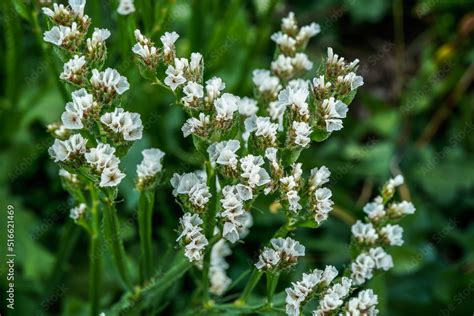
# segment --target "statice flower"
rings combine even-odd
[[[117,168],[107,168],[102,172],[99,186],[102,187],[116,187],[126,175],[123,173]]]
[[[367,316],[374,316],[378,314],[376,307],[378,303],[378,296],[374,294],[372,289],[368,289],[359,292],[357,297],[351,298],[345,306],[344,308],[345,312],[345,315],[352,316],[366,315]]]
[[[394,203],[390,205],[387,212],[388,212],[390,218],[399,218],[403,216],[408,215],[414,214],[416,209],[412,203],[407,201],[403,201],[399,203]]]
[[[284,108],[289,107],[294,111],[295,118],[305,121],[309,119],[309,112],[307,100],[309,92],[307,87],[294,87],[288,86],[287,88],[281,91],[278,96],[278,107]]]
[[[282,185],[282,191],[284,192],[286,201],[288,202],[288,210],[295,212],[303,208],[300,203],[300,197],[298,191],[300,188],[300,182],[302,171],[301,167],[302,165],[301,163],[297,163],[293,165],[292,174],[288,176],[280,178],[280,181]]]
[[[375,248],[370,248],[368,253],[364,252],[358,255],[356,259],[352,262],[351,267],[351,278],[354,282],[355,285],[360,285],[364,283],[368,280],[372,278],[374,270],[382,270],[387,271],[393,267],[393,261],[391,256],[387,253],[380,247]]]
[[[214,101],[214,105],[216,112],[216,121],[232,121],[234,112],[238,111],[240,101],[239,97],[236,96],[229,93],[225,93]]]
[[[304,122],[300,122],[294,121],[292,124],[292,128],[291,132],[292,138],[292,142],[293,144],[304,148],[308,146],[311,140],[310,137],[312,130],[308,123]]]
[[[163,47],[163,56],[165,63],[169,64],[173,62],[175,58],[176,54],[176,52],[175,43],[179,37],[179,34],[175,32],[165,32],[160,38],[161,43],[162,41]]]
[[[275,123],[272,123],[269,117],[251,116],[245,120],[244,125],[245,123],[245,128],[247,133],[252,133],[255,135],[257,143],[258,144],[262,145],[262,147],[270,147],[275,145],[276,143],[277,130],[279,126]]]
[[[272,99],[276,97],[281,87],[279,78],[275,76],[272,76],[269,70],[258,69],[253,71],[252,78],[253,82],[255,85],[259,93],[265,96],[270,99]]]
[[[384,207],[383,202],[381,197],[376,197],[373,202],[368,203],[364,206],[363,211],[368,215],[369,219],[374,221],[378,221],[384,217],[386,213]]]
[[[134,0],[120,0],[119,5],[117,9],[117,13],[121,15],[128,15],[136,11],[134,4]]]
[[[185,197],[185,201],[189,201],[193,207],[199,211],[203,211],[205,206],[209,201],[211,194],[209,191],[209,187],[205,184],[205,179],[198,174],[199,173],[193,172],[195,173],[186,173],[181,175],[176,173],[173,176],[170,181],[173,188],[173,195],[176,197]]]
[[[108,68],[104,71],[100,71],[96,69],[92,69],[92,76],[90,80],[91,84],[95,90],[100,91],[108,95],[113,95],[117,94],[121,95],[128,90],[130,86],[126,77],[120,75],[118,71],[112,68]]]
[[[84,214],[86,210],[86,204],[84,203],[80,203],[79,205],[71,209],[69,217],[75,221],[79,220]]]
[[[353,237],[358,243],[363,244],[369,244],[367,245],[373,244],[377,241],[378,237],[377,231],[375,229],[371,222],[366,224],[359,220],[354,224],[352,225],[351,230]]]
[[[220,201],[222,206],[222,210],[219,215],[223,222],[223,230],[222,234],[225,239],[232,243],[234,243],[241,238],[241,232],[244,228],[248,219],[243,203],[248,200],[252,199],[252,192],[250,188],[240,184],[233,186],[227,186],[222,189],[222,198]]]
[[[265,163],[261,156],[248,155],[240,159],[240,166],[242,171],[241,176],[246,182],[248,186],[254,189],[257,187],[261,186],[270,182],[270,178],[268,172],[261,166]]]
[[[93,100],[93,96],[86,91],[84,88],[73,92],[72,95],[73,102],[68,102],[66,105],[65,112],[61,115],[61,119],[64,127],[68,129],[82,129],[84,126],[84,122],[87,117],[93,112],[96,105]]]
[[[162,160],[165,155],[160,149],[154,148],[142,150],[143,159],[141,163],[137,167],[137,176],[136,185],[138,190],[148,189],[152,189],[157,179],[157,175],[162,171]]]
[[[342,279],[337,283],[331,286],[323,295],[319,303],[317,310],[313,311],[313,316],[322,316],[327,315],[336,310],[343,305],[345,299],[348,295],[350,291],[352,283],[352,280],[346,277],[342,277]]]
[[[155,68],[158,62],[158,51],[153,42],[148,38],[143,35],[139,29],[136,29],[134,32],[135,38],[137,42],[132,48],[132,52],[140,57],[141,61],[147,66],[151,68]]]
[[[199,105],[200,101],[204,96],[204,89],[202,85],[198,83],[191,81],[189,81],[183,89],[183,93],[186,95],[181,99],[184,105],[188,107],[196,107]]]
[[[206,95],[207,102],[212,103],[221,95],[221,90],[222,92],[225,88],[225,84],[221,78],[218,77],[214,77],[206,81],[206,87],[205,85],[206,91]]]
[[[85,155],[86,162],[89,164],[93,171],[99,174],[103,173],[105,169],[114,169],[118,168],[119,163],[119,159],[115,155],[116,149],[108,144],[102,143],[98,143],[96,147],[90,149]]]
[[[185,255],[189,260],[191,262],[197,263],[201,262],[204,256],[204,252],[205,248],[208,244],[208,241],[202,232],[202,227],[203,222],[201,218],[197,214],[185,213],[180,220],[180,226],[181,232],[176,241],[181,241],[184,247]]]
[[[105,48],[105,42],[111,35],[110,31],[107,29],[95,28],[93,32],[91,38],[86,39],[87,53],[88,59],[93,60],[98,60],[98,61],[102,60],[105,56],[106,49]]]
[[[211,293],[219,296],[223,295],[232,282],[232,280],[227,276],[226,271],[229,268],[229,264],[226,262],[225,257],[229,256],[232,252],[226,241],[221,239],[214,245],[211,251],[211,255],[209,275],[210,286],[209,291]]]
[[[235,171],[237,169],[238,161],[238,156],[236,153],[240,147],[240,142],[237,140],[230,140],[228,141],[224,141],[210,145],[207,150],[209,155],[210,161],[213,165],[217,164],[217,165],[229,167],[230,169]]]
[[[85,57],[83,56],[73,55],[75,56],[63,65],[63,71],[60,75],[60,79],[68,81],[72,83],[78,84],[82,82],[85,71],[85,67],[86,63]]]
[[[61,25],[55,26],[50,30],[45,32],[43,37],[44,41],[51,43],[57,46],[63,47],[68,49],[75,47],[77,41],[81,35],[81,34],[77,27],[77,23],[75,21],[70,27]]]
[[[174,91],[180,86],[184,84],[186,80],[184,72],[184,64],[179,62],[178,63],[173,66],[174,65],[169,65],[166,71],[167,76],[164,81],[164,83],[168,86]]]
[[[403,229],[401,226],[397,225],[387,224],[387,225],[381,228],[380,230],[380,234],[382,238],[388,245],[393,246],[399,246],[403,245],[404,241],[403,240]]]
[[[48,152],[55,162],[60,162],[73,161],[81,158],[86,151],[86,146],[87,140],[83,138],[80,134],[74,134],[67,139],[63,141],[55,138],[54,144],[49,148]]]
[[[256,114],[258,110],[257,101],[253,99],[247,97],[243,97],[242,99],[241,97],[239,104],[239,108],[238,110],[240,115],[247,117],[250,117]]]
[[[143,127],[142,122],[140,118],[140,114],[136,113],[128,112],[121,108],[117,108],[112,112],[106,113],[101,116],[100,120],[108,129],[108,130],[117,135],[119,135],[126,141],[131,141],[138,140],[142,138]]]
[[[321,116],[324,121],[325,127],[327,132],[331,132],[340,130],[343,128],[343,124],[342,119],[345,118],[348,110],[348,106],[339,100],[335,100],[332,96],[328,99],[325,99],[322,104],[319,110]]]
[[[297,241],[289,237],[285,238],[275,238],[270,241],[271,247],[265,247],[259,257],[258,261],[255,265],[256,268],[260,270],[280,270],[288,268],[293,266],[297,263],[298,257],[304,256],[305,252],[305,247]]]
[[[200,113],[198,117],[199,118],[192,117],[186,120],[181,129],[185,138],[192,134],[195,134],[202,137],[206,136],[206,130],[210,123],[210,116],[203,113]]]

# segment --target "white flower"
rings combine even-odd
[[[288,16],[284,18],[282,18],[282,30],[288,33],[290,33],[295,30],[297,29],[297,25],[294,13],[293,12],[289,12]]]
[[[85,57],[83,56],[74,55],[74,57],[64,64],[63,68],[63,72],[60,75],[60,79],[65,80],[74,81],[76,76],[83,70],[86,63]]]
[[[99,173],[102,173],[106,168],[113,169],[117,169],[120,161],[114,154],[115,154],[116,149],[108,144],[101,143],[99,142],[96,147],[92,148],[85,154],[85,158],[87,162],[91,167],[94,170]]]
[[[391,178],[387,183],[387,189],[394,191],[395,188],[402,185],[404,182],[404,178],[402,175],[398,175],[394,178]]]
[[[266,170],[262,166],[264,163],[263,157],[259,156],[248,155],[240,159],[241,166],[242,172],[241,177],[247,180],[248,184],[252,189],[257,186],[261,186],[270,182],[270,177]]]
[[[178,38],[179,38],[179,34],[175,32],[165,32],[160,38],[161,41],[163,45],[163,51],[165,55],[168,55],[175,51],[175,43]]]
[[[391,215],[396,216],[400,216],[414,214],[416,209],[412,203],[407,201],[403,201],[399,203],[394,203],[389,207],[389,211]]]
[[[109,30],[105,29],[95,28],[91,38],[87,39],[86,44],[87,45],[87,49],[91,52],[100,47],[104,45],[105,41],[109,38],[111,34]]]
[[[55,26],[50,30],[45,32],[43,37],[44,41],[51,43],[58,46],[62,46],[65,42],[66,41],[80,34],[78,30],[77,29],[77,23],[73,22],[71,26],[72,27],[62,26],[64,25]]]
[[[378,235],[375,229],[371,223],[364,224],[362,221],[358,220],[355,224],[352,225],[351,230],[353,237],[360,243],[372,244],[373,243],[378,239]]]
[[[343,57],[339,57],[339,55],[333,53],[333,49],[330,47],[328,47],[327,50],[327,58],[326,63],[335,65],[344,66],[345,64],[344,58]]]
[[[183,103],[187,106],[197,106],[196,102],[197,102],[204,97],[204,89],[202,85],[198,83],[191,81],[190,80],[184,88],[183,87],[183,92],[185,95],[182,99]]]
[[[384,209],[384,206],[382,202],[377,199],[372,202],[368,203],[364,206],[363,210],[368,216],[371,220],[378,220],[384,217],[386,213]]]
[[[228,166],[235,170],[237,168],[238,158],[236,153],[240,147],[240,142],[237,140],[228,140],[230,141],[225,141],[217,143],[212,144],[208,147],[208,151],[211,163],[215,164],[216,163],[220,165]]]
[[[292,74],[294,69],[293,62],[293,58],[280,54],[271,64],[271,68],[274,73],[278,74],[278,76],[283,77],[290,77]]]
[[[100,121],[106,126],[114,133],[121,134],[124,140],[129,141],[133,141],[138,140],[142,138],[143,127],[140,115],[141,114],[125,111],[121,108],[115,108],[114,112],[105,113],[105,114],[101,116]]]
[[[250,133],[255,132],[255,137],[262,137],[268,141],[272,145],[274,145],[276,141],[277,130],[279,125],[275,123],[272,123],[269,117],[262,117],[252,116],[248,118],[244,121],[246,132]]]
[[[321,277],[321,281],[325,283],[327,285],[329,285],[338,274],[338,273],[337,269],[333,266],[329,265],[328,267],[327,265]]]
[[[116,69],[108,68],[104,71],[100,72],[96,69],[92,69],[92,76],[90,80],[93,87],[98,89],[102,89],[109,93],[114,92],[120,95],[129,89],[129,84],[127,78],[123,76],[122,77]]]
[[[47,7],[43,7],[41,8],[43,13],[44,14],[52,18],[58,17],[61,16],[66,16],[70,14],[69,10],[65,8],[63,4],[61,4],[53,3],[53,7],[52,11],[51,9]]]
[[[293,66],[299,71],[308,71],[312,69],[313,65],[313,63],[309,60],[308,56],[304,53],[296,53],[294,57],[293,57],[291,61]]]
[[[355,285],[360,285],[364,283],[373,276],[373,270],[375,267],[375,263],[372,257],[365,253],[360,253],[354,262],[352,262],[351,267],[351,278]]]
[[[329,178],[331,174],[331,173],[327,167],[323,166],[319,167],[321,168],[314,168],[311,170],[311,174],[309,180],[313,188],[317,188],[328,182],[329,182]]]
[[[80,217],[84,215],[86,208],[86,204],[82,203],[79,204],[79,205],[71,209],[69,217],[74,220],[77,221]]]
[[[378,248],[373,248],[369,249],[369,253],[370,257],[374,260],[376,269],[380,269],[386,271],[392,268],[393,266],[393,260],[391,256],[387,253],[386,253],[382,247],[376,247]]]
[[[284,238],[277,238],[271,239],[270,243],[275,250],[280,252],[282,260],[286,260],[288,264],[292,265],[296,263],[297,257],[305,256],[305,247],[297,241],[289,237]]]
[[[303,43],[307,42],[310,38],[315,36],[320,33],[321,29],[319,24],[313,22],[309,25],[308,25],[301,27],[296,37],[296,39],[299,43]]]
[[[288,106],[294,107],[301,116],[305,117],[309,117],[308,103],[306,101],[308,97],[309,93],[308,89],[304,88],[296,89],[291,87],[287,87],[278,94],[278,106],[286,108]]]
[[[78,178],[76,174],[72,174],[67,171],[66,170],[61,168],[59,171],[59,176],[73,183],[77,183],[79,182]]]
[[[191,203],[198,208],[202,208],[206,204],[207,204],[211,196],[209,188],[206,184],[204,179],[195,172],[193,173],[186,173],[182,175],[175,173],[171,179],[170,182],[173,188],[173,194],[175,197],[179,195],[187,195]]]
[[[387,241],[389,245],[394,246],[399,246],[403,245],[404,241],[403,240],[403,229],[401,226],[397,225],[387,224],[386,226],[382,227],[380,231],[380,235]]]
[[[242,99],[241,97],[239,104],[239,108],[238,110],[241,115],[249,117],[256,114],[258,110],[257,101],[253,99],[247,97],[243,97]]]
[[[174,91],[175,91],[177,87],[185,83],[186,81],[183,70],[175,66],[169,65],[166,71],[167,76],[164,81],[164,83],[168,86]]]
[[[279,252],[267,247],[266,246],[260,255],[258,261],[255,265],[256,268],[260,270],[269,270],[275,268],[279,263],[281,259],[280,254]]]
[[[206,81],[206,92],[208,100],[212,103],[215,99],[219,97],[221,93],[221,91],[225,89],[225,84],[220,77],[214,77]]]
[[[270,162],[272,164],[273,168],[278,169],[279,167],[279,162],[277,158],[277,155],[278,149],[273,147],[268,147],[270,148],[266,148],[265,153],[265,158],[267,158]]]
[[[345,118],[347,113],[348,109],[347,105],[342,102],[343,101],[336,100],[332,97],[324,100],[321,106],[321,115],[325,123],[327,132],[337,131],[343,128],[342,118]]]
[[[223,210],[218,214],[224,221],[222,236],[231,243],[233,243],[242,238],[241,233],[248,219],[245,213],[247,213],[243,207],[243,201],[249,197],[249,194],[251,199],[251,190],[242,185],[235,186],[227,186],[222,189],[223,198],[220,200]]]
[[[292,287],[285,290],[286,294],[286,311],[287,315],[294,316],[300,315],[300,308],[302,303],[305,302],[306,298],[310,296],[320,283],[323,272],[322,270],[314,269],[310,274],[303,273],[301,281],[292,282]]]
[[[153,46],[144,45],[140,43],[136,43],[132,48],[132,52],[138,55],[145,60],[153,58],[157,56],[157,48]]]
[[[189,194],[189,199],[191,203],[195,206],[199,208],[203,208],[209,201],[211,195],[209,191],[209,187],[204,183],[199,183],[190,188]]]
[[[75,158],[75,156],[81,155],[85,153],[87,140],[83,138],[80,134],[75,134],[71,136],[70,135],[69,139],[63,141],[55,139],[54,143],[48,150],[48,152],[55,162],[70,160],[71,158]]]
[[[277,76],[272,76],[269,70],[258,69],[253,71],[252,76],[253,83],[254,83],[260,93],[267,93],[276,94],[281,89],[280,80]]]
[[[302,147],[306,147],[310,142],[310,138],[309,137],[312,132],[312,130],[308,123],[304,122],[300,122],[294,121],[292,125],[293,130],[295,134],[295,136],[294,143]]]
[[[146,149],[142,151],[143,159],[141,163],[137,167],[137,173],[138,177],[142,178],[153,177],[157,174],[162,171],[162,163],[161,161],[166,154],[159,149],[155,148],[149,148],[151,149]]]
[[[101,187],[113,187],[117,186],[126,175],[123,173],[117,168],[107,168],[105,169],[104,169],[101,175],[101,179],[99,185]]]
[[[295,46],[296,44],[296,40],[290,36],[279,31],[280,32],[275,33],[271,35],[271,40],[275,42],[278,46],[281,51],[289,53],[294,52],[296,48]]]
[[[299,78],[291,80],[288,82],[288,86],[295,90],[309,90],[309,87],[310,81]]]
[[[238,110],[239,105],[240,101],[240,98],[236,96],[229,93],[225,93],[214,101],[214,106],[216,110],[216,120],[221,121],[233,120],[233,113]]]
[[[331,190],[327,188],[319,188],[314,192],[315,202],[316,202],[315,209],[315,221],[319,224],[323,221],[327,219],[328,215],[328,214],[332,209],[333,204],[334,204],[332,200],[331,201],[332,194]]]
[[[128,15],[134,12],[135,12],[134,0],[120,0],[119,7],[118,5],[117,12],[121,15]]]
[[[72,10],[77,16],[82,17],[84,14],[84,10],[86,2],[86,0],[69,0],[69,4]]]
[[[205,128],[210,123],[210,119],[209,115],[205,115],[204,113],[200,113],[198,118],[196,118],[192,117],[186,120],[181,129],[185,138],[192,134],[197,133],[201,130]]]
[[[194,53],[191,53],[189,65],[190,67],[190,71],[195,74],[201,74],[201,70],[202,66],[203,58],[202,54],[201,54],[197,52],[192,52]]]
[[[330,88],[332,84],[330,83],[332,82],[325,81],[325,79],[324,75],[319,76],[321,77],[317,77],[313,78],[313,86],[315,89],[319,89],[322,90]]]
[[[378,303],[378,296],[374,294],[372,289],[368,289],[359,292],[357,297],[351,298],[346,305],[346,316],[374,316],[378,314],[378,310],[375,308]]]
[[[203,260],[204,254],[204,248],[208,245],[208,241],[202,232],[202,227],[203,221],[197,214],[185,213],[180,220],[181,233],[177,239],[177,241],[183,240],[185,247],[185,255],[189,260],[191,262],[199,262]]]
[[[344,76],[340,76],[337,78],[338,82],[345,83],[343,84],[348,84],[351,90],[351,91],[356,89],[363,85],[364,84],[363,79],[362,77],[357,75],[353,72],[351,72]]]
[[[348,277],[342,277],[341,281],[335,284],[326,291],[319,303],[318,309],[315,311],[313,311],[313,316],[321,316],[326,315],[330,312],[335,310],[343,305],[343,300],[349,293],[352,282]]]

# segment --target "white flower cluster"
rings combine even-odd
[[[61,119],[64,127],[68,129],[80,129],[84,128],[84,124],[86,119],[94,112],[97,105],[94,101],[92,95],[87,92],[83,87],[82,89],[72,92],[72,102],[68,102],[66,105],[65,112],[61,115]]]
[[[335,311],[340,308],[343,304],[345,299],[348,295],[350,291],[352,283],[352,280],[346,277],[342,277],[340,281],[329,288],[327,290],[322,296],[317,309],[313,312],[313,316],[322,316],[327,315]]]
[[[75,134],[71,136],[66,140],[55,139],[53,145],[49,148],[48,152],[55,162],[70,162],[81,159],[83,154],[86,152],[86,146],[87,140],[83,138],[80,134]]]
[[[86,60],[84,56],[82,56],[74,55],[72,59],[65,63],[63,67],[63,71],[60,75],[60,79],[64,80],[69,81],[72,83],[76,83],[77,84],[82,82],[83,78],[82,78],[86,69],[85,70]]]
[[[202,232],[202,228],[201,226],[203,223],[202,219],[197,214],[185,213],[180,219],[181,233],[177,239],[177,241],[181,241],[184,245],[185,256],[189,259],[190,262],[198,263],[202,261],[204,254],[205,247],[208,245],[208,241]]]
[[[139,114],[126,111],[122,108],[116,108],[113,112],[103,114],[100,118],[101,123],[105,125],[106,129],[114,135],[119,135],[121,139],[119,140],[129,141],[133,141],[138,140],[142,138],[143,127],[141,119]]]
[[[378,310],[376,307],[378,303],[378,295],[374,294],[372,289],[368,289],[359,292],[357,297],[351,298],[348,302],[344,308],[344,315],[351,316],[375,316],[378,314]]]
[[[310,274],[303,273],[301,281],[292,282],[292,287],[285,290],[286,294],[286,311],[287,315],[296,316],[300,315],[302,305],[314,294],[319,290],[329,285],[338,274],[338,272],[336,268],[332,266],[325,266],[327,267],[323,270],[314,269]]]
[[[117,186],[126,175],[120,171],[118,167],[120,161],[115,155],[116,149],[108,144],[98,143],[97,147],[91,149],[87,152],[85,154],[86,161],[94,172],[100,175],[100,181],[99,185],[102,187],[106,187]]]
[[[229,267],[229,265],[224,258],[232,254],[230,247],[227,245],[226,241],[221,239],[212,247],[211,254],[209,275],[210,287],[209,289],[210,293],[220,296],[224,294],[227,289],[230,285],[232,281],[227,275],[226,271]]]
[[[314,218],[317,223],[320,224],[328,218],[328,214],[332,211],[333,201],[331,200],[332,194],[331,190],[322,186],[329,181],[330,174],[331,174],[328,168],[324,166],[319,168],[315,168],[311,170],[311,175],[309,181],[309,191],[311,195],[312,205],[312,209],[314,213]]]
[[[280,180],[282,186],[282,190],[284,193],[284,198],[288,203],[288,209],[291,211],[296,212],[302,209],[300,202],[300,197],[298,191],[301,186],[302,164],[300,163],[295,163],[292,167],[292,173],[286,177],[282,177]]]
[[[244,181],[246,185],[250,187],[252,190],[262,186],[270,182],[270,177],[267,171],[262,167],[264,163],[264,159],[260,156],[255,156],[250,154],[240,159],[241,177]]]
[[[164,83],[174,91],[179,87],[183,85],[187,82],[192,82],[196,83],[201,80],[202,74],[202,55],[199,53],[192,53],[190,59],[184,58],[174,58],[174,61],[168,65],[166,72],[167,77],[165,78]],[[166,63],[167,58],[175,54],[174,43],[177,39],[179,37],[177,33],[173,32],[174,33],[167,33],[161,38],[163,45],[163,57]],[[200,91],[201,87],[197,89]]]
[[[143,159],[139,165],[137,165],[137,175],[136,186],[139,191],[149,189],[153,189],[157,179],[157,175],[162,171],[162,160],[165,155],[166,154],[159,149],[153,148],[142,150]]]
[[[279,125],[275,123],[272,123],[270,117],[262,117],[253,115],[253,116],[247,118],[244,123],[246,131],[249,135],[253,134],[259,144],[262,144],[263,148],[276,146],[277,128],[278,130]]]
[[[351,267],[351,278],[355,285],[360,285],[364,283],[373,277],[373,272],[376,270],[382,270],[387,271],[393,267],[393,261],[391,256],[381,247],[377,247],[375,248],[370,248],[368,252],[364,252],[358,255],[356,259],[352,262]]]
[[[289,268],[297,263],[298,257],[305,256],[305,247],[297,241],[289,237],[285,238],[275,238],[270,241],[271,247],[265,247],[259,257],[258,261],[255,265],[256,268],[260,270],[272,270],[270,271],[279,270]]]
[[[135,29],[134,33],[137,43],[132,47],[132,52],[140,57],[141,61],[147,66],[151,68],[155,68],[158,62],[159,55],[158,54],[158,49],[155,47],[153,42],[147,37],[143,35],[139,29]]]
[[[126,77],[120,75],[120,74],[116,69],[108,68],[104,71],[100,71],[96,69],[92,69],[92,76],[90,80],[92,87],[96,90],[100,91],[105,94],[113,96],[116,94],[121,95],[128,90],[130,86]]]
[[[69,217],[75,221],[79,220],[84,214],[86,210],[87,207],[85,203],[80,203],[79,205],[71,209]]]
[[[198,211],[203,211],[206,205],[211,197],[211,193],[209,192],[209,188],[206,184],[205,180],[197,171],[192,173],[186,173],[181,175],[176,173],[173,176],[170,181],[173,188],[173,195],[176,197],[180,197],[184,198],[183,202],[187,203],[188,200],[192,207]]]
[[[207,150],[211,164],[225,167],[230,169],[230,171],[236,171],[238,164],[238,158],[237,152],[240,148],[240,142],[237,140],[230,140],[228,141],[224,141],[210,145]]]
[[[222,210],[219,215],[223,222],[223,228],[222,237],[232,243],[233,243],[242,238],[252,221],[252,215],[244,209],[244,202],[252,199],[252,192],[250,188],[241,184],[236,185],[226,186],[222,189],[222,197],[220,201],[222,206]]]

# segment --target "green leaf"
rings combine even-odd
[[[311,135],[311,139],[314,141],[319,142],[321,142],[327,139],[331,134],[324,129],[316,128]]]
[[[30,20],[30,15],[28,9],[25,4],[27,2],[23,0],[12,0],[13,5],[16,12],[24,19],[28,21]]]

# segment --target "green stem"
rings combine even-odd
[[[126,257],[122,239],[121,238],[119,228],[119,224],[116,207],[115,206],[112,198],[108,196],[103,204],[104,206],[103,210],[104,210],[103,220],[104,230],[104,236],[105,242],[111,251],[112,253],[113,259],[123,283],[124,283],[129,290],[132,290],[132,285],[127,268],[126,261]]]
[[[206,164],[206,168],[208,185],[210,188],[212,196],[209,202],[209,206],[206,214],[205,221],[205,234],[206,238],[210,241],[213,236],[216,223],[217,200],[217,196],[216,175],[209,162],[207,160]],[[206,306],[209,300],[209,273],[210,265],[211,251],[206,251],[203,262],[203,277],[202,281],[203,289],[203,305]],[[207,248],[211,249],[211,244],[209,244]]]
[[[91,185],[91,198],[92,232],[90,241],[89,260],[90,265],[89,280],[89,295],[91,308],[90,312],[91,316],[98,315],[100,306],[99,300],[100,296],[100,288],[102,276],[101,275],[102,264],[101,251],[99,221],[98,207],[99,201],[99,195],[95,188]]]
[[[279,273],[274,273],[268,272],[266,273],[267,283],[267,303],[270,307],[272,304],[273,296],[277,286],[279,277]]]
[[[140,193],[138,212],[138,221],[140,241],[141,251],[141,263],[140,267],[141,271],[141,281],[143,282],[151,276],[152,266],[153,266],[152,257],[152,217],[154,202],[154,192],[149,191],[145,191]]]

